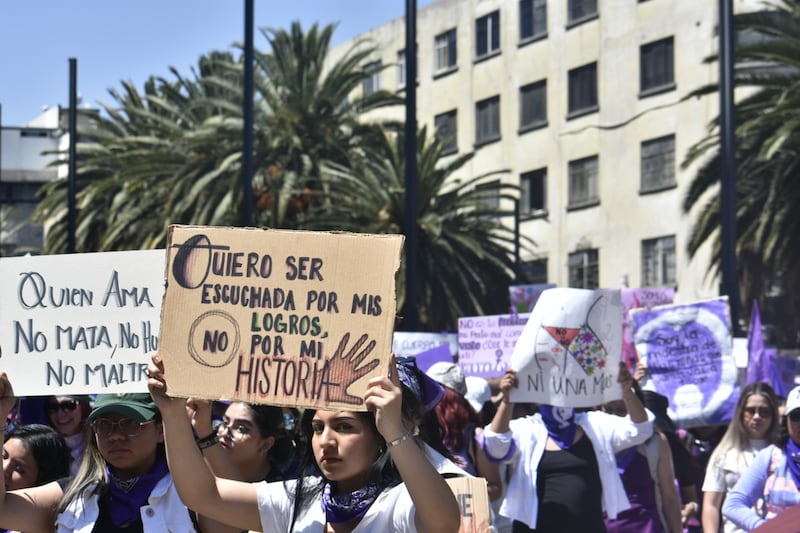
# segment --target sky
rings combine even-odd
[[[233,44],[244,39],[244,0],[0,0],[0,100],[2,125],[21,126],[38,116],[44,106],[69,105],[69,58],[77,58],[77,88],[82,104],[97,107],[97,100],[112,104],[108,88],[121,88],[121,81],[128,80],[141,90],[144,82],[151,75],[171,78],[169,67],[175,67],[182,75],[188,75],[200,56],[212,50],[234,50]],[[332,44],[337,44],[404,15],[406,1],[400,0],[254,0],[254,47],[266,50],[267,42],[259,28],[288,28],[292,21],[299,20],[305,29],[315,23],[323,24],[337,23]],[[432,1],[418,0],[418,9]]]

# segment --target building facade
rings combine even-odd
[[[681,164],[689,147],[704,137],[719,108],[718,95],[685,98],[691,91],[718,81],[718,64],[703,61],[718,52],[718,2],[709,0],[440,0],[417,11],[417,120],[447,141],[449,154],[476,153],[464,170],[468,176],[506,169],[503,179],[520,186],[520,220],[509,217],[508,224],[519,223],[521,233],[535,240],[535,255],[522,256],[521,281],[585,288],[675,286],[677,303],[717,296],[719,281],[707,275],[710,245],[690,260],[686,251],[693,218],[684,214],[681,205],[697,166],[683,169]],[[401,17],[331,49],[329,60],[336,60],[363,39],[378,50],[365,68],[374,74],[361,89],[405,91],[405,20]],[[404,119],[403,108],[374,111],[370,118]],[[760,8],[760,1],[733,0],[736,12]]]

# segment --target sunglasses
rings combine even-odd
[[[77,407],[79,403],[75,400],[65,400],[60,402],[56,401],[50,402],[46,405],[46,410],[48,414],[53,414],[59,411],[66,412],[73,412]]]
[[[109,419],[103,418],[98,418],[90,423],[96,435],[103,438],[109,438],[114,432],[115,427],[119,428],[119,432],[128,437],[136,437],[140,432],[142,427],[155,422],[155,418],[144,422],[140,422],[127,418],[123,418],[115,422]]]
[[[760,407],[749,406],[744,408],[744,413],[752,417],[757,413],[762,418],[772,418],[772,411],[767,407],[760,406]]]
[[[800,422],[800,409],[795,409],[788,413],[788,418],[791,422],[796,423]]]

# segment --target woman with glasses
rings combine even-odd
[[[73,477],[77,472],[85,446],[86,420],[91,410],[88,396],[53,396],[46,399],[44,405],[49,425],[62,435],[70,449],[72,458],[70,473]]]
[[[750,531],[776,517],[784,510],[800,503],[800,387],[796,387],[790,391],[786,401],[786,434],[780,437],[776,443],[759,451],[748,468],[729,492],[723,506],[723,515],[738,527],[745,531]],[[790,530],[797,531],[796,525]]]
[[[750,466],[758,452],[777,440],[779,426],[778,400],[772,388],[767,383],[753,383],[746,386],[742,391],[731,421],[723,437],[710,456],[703,485],[702,525],[704,533],[716,533],[721,529],[726,533],[740,532],[743,530],[730,521],[721,516],[721,509],[727,493],[732,489],[744,471]]]
[[[163,434],[159,411],[148,394],[109,394],[99,396],[88,418],[92,433],[87,443],[77,475],[71,479],[67,478],[43,486],[6,492],[5,480],[0,485],[0,527],[31,533],[55,531],[61,533],[82,531],[109,532],[195,532],[192,518],[179,497],[168,471],[163,442]],[[0,415],[5,415],[15,403],[12,387],[6,373],[0,373]]]

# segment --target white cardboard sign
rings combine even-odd
[[[0,369],[8,373],[16,394],[20,396],[120,392],[147,392],[146,368],[151,354],[157,350],[160,314],[164,285],[165,251],[149,250],[0,258]]]

